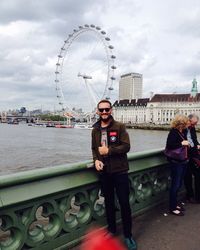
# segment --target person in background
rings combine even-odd
[[[112,116],[112,106],[109,100],[101,100],[97,106],[97,113],[100,118],[93,126],[92,135],[92,151],[94,164],[96,169],[99,173],[102,191],[105,198],[105,207],[108,226],[108,231],[115,236],[116,232],[116,218],[115,214],[116,210],[115,203],[115,190],[120,206],[124,237],[125,237],[124,241],[128,249],[137,250],[136,241],[132,237],[132,225],[131,210],[129,202],[129,188],[128,169],[129,169],[127,157],[127,153],[130,149],[130,145],[129,136],[125,128],[125,125],[114,120]]]
[[[200,149],[200,146],[198,141],[197,138],[195,126],[196,126],[199,120],[198,116],[194,114],[190,114],[188,117],[189,119],[187,131],[187,140],[188,140],[190,144],[189,151],[189,161],[184,180],[186,191],[186,202],[191,203],[200,203],[200,168],[195,165],[193,160],[193,156],[194,157],[198,156],[198,149]],[[194,177],[194,186],[195,188],[193,190],[193,175]]]
[[[177,198],[177,194],[182,185],[184,178],[188,161],[188,160],[181,161],[175,160],[171,158],[167,158],[170,164],[171,174],[171,185],[170,189],[169,206],[170,213],[177,216],[183,216],[184,214],[184,209],[181,204],[178,204]],[[188,118],[185,116],[181,115],[177,115],[174,119],[171,124],[171,129],[168,135],[166,144],[166,148],[169,149],[175,149],[184,146],[188,147],[189,143],[187,139],[186,130],[188,123]]]

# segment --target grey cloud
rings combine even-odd
[[[24,83],[19,81],[14,83],[13,85],[12,81],[6,80],[3,85],[1,83],[1,91],[3,91],[3,96],[0,92],[0,103],[1,107],[5,105],[8,107],[24,106],[29,106],[37,103],[39,105],[50,103],[51,103],[51,107],[56,104],[55,92],[52,86],[47,86],[42,82],[37,82],[37,84],[32,83],[31,85],[30,82]]]
[[[181,74],[186,77],[192,79],[192,78],[200,75],[200,62],[193,61],[193,62],[188,63],[188,64],[183,67],[182,66]]]
[[[180,25],[176,31],[177,32],[182,35],[187,35],[185,34],[196,37],[200,37],[200,20],[195,20],[197,21],[187,23],[187,22]]]
[[[148,40],[145,34],[142,34],[136,38],[124,37],[123,31],[122,30],[121,35],[117,35],[115,41],[113,41],[115,49],[115,52],[117,56],[117,59],[121,61],[121,62],[125,62],[127,65],[127,66],[131,63],[140,63],[141,61],[148,52],[149,48]],[[117,42],[119,41],[120,43]]]
[[[27,67],[24,65],[13,63],[8,63],[10,62],[5,63],[4,61],[4,67],[0,68],[0,83],[2,78],[2,82],[4,78],[13,78],[13,82],[15,82],[14,78],[20,78],[26,80],[30,80],[30,76],[32,73],[32,69],[29,67]]]
[[[42,0],[44,1],[36,0],[32,0],[28,1],[24,0],[1,0],[0,5],[0,10],[1,22],[11,22],[17,20],[28,20],[32,21],[45,20],[53,18],[59,19],[60,18],[64,18],[66,21],[70,17],[79,16],[83,14],[83,13],[88,7],[94,5],[92,0],[83,1],[79,0],[56,0],[58,1],[52,0]]]
[[[188,9],[188,15],[184,17],[184,19],[179,22],[179,23],[175,25],[173,31],[182,36],[186,36],[190,35],[192,37],[200,37],[200,11],[199,2],[196,7],[192,12],[191,10],[193,9]]]

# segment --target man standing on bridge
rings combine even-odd
[[[121,210],[121,215],[123,227],[123,231],[125,239],[125,243],[128,249],[137,250],[136,243],[132,237],[132,226],[131,211],[129,201],[129,193],[128,166],[127,153],[130,149],[130,145],[129,136],[125,128],[125,125],[114,120],[111,114],[112,112],[112,107],[111,103],[107,100],[101,100],[97,106],[97,113],[101,118],[93,125],[92,136],[92,150],[93,158],[96,170],[99,172],[100,176],[101,186],[105,199],[105,204],[106,214],[108,226],[108,230],[111,234],[116,235],[115,198],[115,190],[117,195],[119,202]]]
[[[186,202],[193,203],[200,203],[200,166],[196,166],[195,161],[194,163],[194,158],[199,158],[198,154],[198,150],[200,150],[200,146],[198,141],[195,127],[199,121],[199,117],[195,114],[191,114],[188,116],[189,120],[189,125],[187,131],[187,138],[190,144],[189,151],[189,163],[186,171],[185,178],[186,198]],[[195,188],[193,190],[193,175],[194,177],[194,186]]]

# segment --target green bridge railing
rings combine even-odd
[[[102,226],[106,225],[103,197],[101,197],[97,174],[91,166],[91,161],[79,163],[33,170],[0,177],[0,250],[35,249],[41,250],[62,249],[68,249],[80,242],[85,233],[94,223]],[[130,200],[133,215],[140,213],[162,202],[168,197],[168,191],[170,179],[168,165],[163,154],[163,149],[159,149],[142,152],[129,154],[129,164],[130,168],[129,175],[130,185],[131,189]],[[118,219],[120,220],[120,214],[117,212]]]

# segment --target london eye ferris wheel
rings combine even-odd
[[[115,65],[115,55],[113,54],[114,48],[112,44],[111,46],[110,40],[105,31],[98,26],[86,24],[75,29],[67,37],[59,52],[57,60],[55,74],[56,94],[61,110],[68,113],[74,114],[74,107],[83,109],[86,112],[93,112],[98,101],[102,99],[110,99],[114,89],[115,73],[116,66]]]

